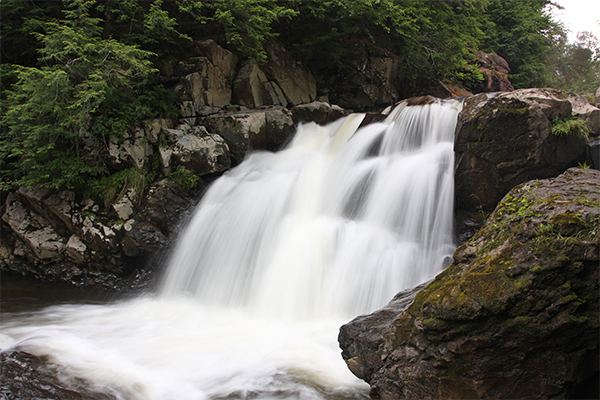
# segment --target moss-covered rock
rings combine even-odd
[[[453,263],[430,284],[416,295],[414,302],[405,310],[377,312],[367,318],[362,317],[341,328],[340,341],[351,370],[372,385],[372,398],[390,399],[415,398],[598,398],[599,296],[598,292],[600,229],[600,171],[574,168],[553,179],[526,182],[510,191],[498,205],[479,232],[455,251]],[[357,336],[367,328],[371,337],[379,337],[378,346],[361,345],[347,333]],[[366,325],[369,318],[378,320],[379,335]],[[359,360],[378,360],[375,366],[366,367],[359,364]]]

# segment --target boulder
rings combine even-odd
[[[349,113],[340,107],[335,105],[331,105],[325,102],[317,101],[313,101],[313,102],[296,106],[292,108],[292,112],[294,123],[305,122],[314,122],[321,125],[329,123],[349,114]]]
[[[508,77],[510,70],[509,64],[506,60],[495,53],[485,53],[481,51],[476,51],[477,61],[479,65],[479,69],[482,73],[484,77],[484,81],[477,85],[474,91],[477,93],[484,92],[502,92],[513,91],[514,89]]]
[[[123,250],[125,255],[130,256],[135,256],[146,255],[154,253],[158,250],[164,248],[168,242],[167,237],[163,234],[158,226],[148,221],[143,221],[131,220],[124,224],[125,236],[123,242]]]
[[[213,40],[195,42],[192,51],[193,56],[178,63],[176,68],[168,72],[180,77],[179,82],[174,88],[181,93],[181,117],[192,125],[196,123],[196,117],[210,113],[230,104],[232,96],[232,85],[236,70],[237,58],[233,53],[223,48]]]
[[[420,292],[409,307],[394,303],[368,316],[359,317],[341,328],[339,339],[344,358],[353,373],[371,385],[371,399],[506,398],[514,399],[537,398],[598,398],[600,321],[599,317],[600,172],[592,169],[573,168],[556,178],[530,181],[516,187],[507,194],[478,233],[455,251],[453,263]]]
[[[455,180],[458,206],[465,210],[491,210],[504,195],[514,186],[531,179],[544,178],[558,175],[568,168],[586,160],[587,139],[583,135],[576,134],[557,136],[551,133],[553,123],[559,119],[570,118],[574,116],[574,102],[572,96],[563,91],[542,89],[523,89],[505,93],[481,94],[466,98],[463,109],[459,115],[456,132],[455,151],[457,158]],[[596,109],[592,107],[587,113],[575,115],[580,118],[597,119]]]
[[[238,104],[251,108],[257,108],[266,105],[276,105],[286,107],[287,101],[280,87],[274,82],[269,82],[265,74],[253,60],[247,60],[238,73],[233,83],[233,101]]]
[[[179,232],[180,222],[185,218],[197,201],[178,185],[168,179],[164,179],[154,183],[148,190],[145,197],[142,202],[141,212],[135,217],[141,221],[147,221],[156,226],[167,238],[176,237]],[[206,185],[203,181],[198,190],[204,189]]]
[[[210,115],[203,119],[204,125],[211,131],[216,132],[224,138],[229,148],[233,165],[240,163],[248,152],[254,150],[277,150],[293,132],[294,128],[291,112],[283,107],[270,107],[267,108],[243,111],[231,111]]]
[[[223,138],[216,134],[209,133],[204,126],[196,126],[188,133],[178,138],[174,145],[170,147],[170,155],[171,159],[168,164],[164,166],[166,171],[173,165],[182,165],[192,172],[198,175],[202,175],[222,172],[230,168],[231,164],[229,153],[229,149]]]
[[[289,104],[293,106],[299,104],[308,103],[316,99],[317,95],[316,81],[310,71],[299,62],[294,59],[289,52],[278,43],[272,42],[267,48],[268,61],[264,67],[265,72],[270,81],[275,82],[280,88]]]
[[[19,199],[15,194],[11,193],[7,196],[6,203],[6,210],[2,218],[35,255],[38,258],[42,260],[60,260],[65,249],[65,239],[59,235],[45,218],[38,214],[29,210]]]
[[[231,52],[223,48],[213,40],[205,40],[196,43],[199,50],[209,61],[207,68],[206,74],[203,78],[204,88],[204,102],[210,107],[223,107],[230,104],[232,92],[231,89],[237,63],[237,57]]]

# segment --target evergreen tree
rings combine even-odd
[[[68,2],[64,20],[44,21],[29,19],[27,23],[41,44],[40,67],[15,66],[17,81],[8,92],[3,104],[5,111],[2,122],[3,128],[0,144],[1,159],[19,161],[11,164],[12,170],[4,171],[3,179],[5,184],[11,177],[18,184],[73,188],[84,184],[89,177],[102,175],[107,171],[101,157],[110,136],[117,136],[122,132],[99,129],[94,124],[94,120],[105,105],[119,98],[122,105],[134,95],[136,85],[142,84],[151,77],[154,72],[149,59],[153,54],[111,39],[101,39],[101,20],[90,16],[93,1],[73,0]],[[37,32],[32,28],[40,28],[44,33]]]

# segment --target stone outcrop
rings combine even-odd
[[[182,124],[176,129],[167,129],[166,136],[166,144],[160,145],[160,154],[164,174],[169,175],[172,171],[174,166],[180,165],[197,175],[202,175],[222,172],[228,169],[231,165],[229,154],[229,149],[223,138],[219,135],[215,133],[209,133],[205,127],[201,125],[197,125],[193,127],[186,124]]]
[[[418,294],[408,308],[400,300],[368,316],[359,317],[341,328],[339,339],[344,358],[353,373],[371,384],[371,399],[506,398],[598,398],[599,312],[600,172],[590,169],[573,168],[556,178],[530,181],[515,188],[507,194],[478,233],[455,251],[453,263]]]
[[[318,124],[323,125],[334,121],[349,114],[347,111],[338,106],[329,104],[325,102],[313,101],[313,102],[296,106],[291,110],[294,122],[296,124],[300,122],[314,122]]]
[[[267,48],[268,61],[264,67],[265,72],[269,79],[277,84],[283,93],[289,105],[296,105],[310,102],[317,99],[317,89],[315,79],[309,70],[299,62],[292,58],[291,54],[279,44],[275,42],[270,44]]]
[[[479,69],[483,75],[484,79],[475,89],[476,93],[485,92],[502,92],[513,91],[514,89],[508,77],[510,71],[510,67],[508,63],[505,59],[494,53],[485,53],[478,50],[476,53]]]
[[[192,194],[186,192],[176,184],[166,179],[156,183],[143,195],[130,188],[110,209],[102,211],[101,207],[89,198],[78,200],[72,191],[33,190],[22,188],[6,196],[3,215],[2,238],[0,242],[0,265],[3,271],[29,275],[39,278],[62,281],[76,285],[86,285],[118,288],[147,285],[152,278],[150,273],[139,268],[140,259],[144,259],[146,264],[168,246],[170,238],[177,235],[179,222],[196,201]]]
[[[598,135],[597,126],[600,122],[600,110],[588,104],[583,104],[580,98],[567,92],[551,89],[522,89],[506,93],[482,94],[466,98],[463,110],[460,114],[456,131],[455,150],[457,158],[455,178],[458,207],[467,210],[491,210],[504,195],[514,186],[531,179],[545,178],[558,175],[568,168],[586,161],[587,138],[579,134],[557,136],[552,134],[552,126],[557,121],[577,117],[586,121],[593,135]]]
[[[233,84],[234,102],[249,108],[257,108],[266,105],[273,105],[286,107],[288,103],[283,92],[277,83],[268,80],[264,73],[254,61],[248,60],[241,68],[237,75]]]
[[[225,140],[229,148],[233,164],[237,164],[242,161],[247,153],[253,150],[277,150],[293,132],[294,128],[291,112],[283,107],[271,107],[251,110],[238,110],[209,115],[202,120],[203,124],[211,131],[218,132]]]

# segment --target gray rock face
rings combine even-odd
[[[552,126],[556,118],[568,118],[575,116],[584,119],[592,129],[600,120],[599,110],[589,105],[578,104],[582,100],[563,92],[552,89],[524,89],[506,93],[482,94],[466,98],[464,109],[460,114],[456,133],[455,148],[457,163],[455,178],[458,207],[467,210],[474,210],[478,209],[491,210],[504,195],[514,186],[531,179],[555,176],[568,168],[586,160],[587,138],[576,134],[561,137],[551,134]]]
[[[274,105],[286,107],[287,101],[280,87],[274,82],[269,82],[265,74],[253,60],[248,60],[241,68],[233,84],[233,101],[238,104],[251,108],[257,108],[266,105]]]
[[[367,316],[359,317],[341,328],[339,339],[344,358],[353,373],[370,384],[372,399],[520,398],[598,398],[599,352],[600,329],[598,288],[600,240],[600,171],[574,168],[556,178],[522,184],[507,194],[483,227],[474,237],[456,250],[453,263],[420,292],[408,308],[397,299],[381,310]]]
[[[289,104],[296,105],[310,102],[316,99],[317,94],[316,81],[308,69],[293,59],[287,50],[277,43],[273,43],[266,49],[269,59],[264,68],[267,76],[280,87]]]
[[[291,113],[286,109],[279,107],[272,107],[263,109],[227,112],[208,116],[202,121],[210,131],[218,132],[225,140],[229,148],[234,165],[240,162],[250,150],[276,150],[294,130],[294,126]]]

